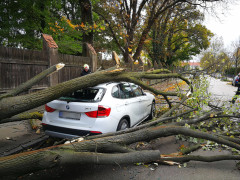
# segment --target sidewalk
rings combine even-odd
[[[6,155],[10,154],[14,151],[13,150],[17,152],[22,150],[28,147],[33,142],[39,139],[40,140],[41,138],[45,138],[45,136],[44,132],[40,131],[40,133],[36,133],[36,130],[33,130],[29,122],[29,120],[24,120],[22,121],[10,122],[8,123],[0,124],[0,157]],[[36,111],[41,112],[43,112],[43,106],[39,107],[29,111],[30,112]],[[36,121],[39,125],[41,122],[40,120],[36,120]]]

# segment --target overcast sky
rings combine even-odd
[[[224,43],[224,44],[226,48],[230,46],[232,41],[239,39],[240,35],[240,1],[236,1],[234,4],[230,4],[229,3],[228,8],[224,7],[218,7],[217,12],[219,19],[214,16],[209,14],[210,13],[205,13],[206,19],[204,23],[208,29],[209,29],[215,34],[220,37],[221,36],[222,36]]]

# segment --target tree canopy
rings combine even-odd
[[[212,34],[206,27],[201,24],[204,16],[199,10],[196,10],[196,6],[188,4],[182,4],[173,8],[169,9],[163,14],[159,17],[157,21],[153,26],[150,33],[149,38],[149,43],[145,43],[146,50],[148,51],[150,58],[160,66],[167,66],[171,65],[175,62],[187,60],[191,60],[191,56],[198,54],[209,46],[210,42],[209,41]]]
[[[205,0],[198,1],[166,0],[162,1],[158,0],[145,1],[147,0],[115,1],[98,1],[82,0],[78,1],[66,0],[42,1],[12,1],[5,1],[1,1],[0,22],[2,22],[0,26],[0,43],[6,46],[34,49],[41,49],[41,33],[51,34],[59,47],[59,52],[77,55],[82,54],[82,45],[86,40],[90,42],[97,51],[113,50],[124,56],[124,62],[130,62],[132,59],[137,60],[143,50],[148,50],[151,57],[154,55],[153,61],[160,63],[170,64],[177,60],[188,60],[191,55],[197,54],[208,46],[208,40],[211,34],[201,23],[203,16],[199,11],[195,10],[199,5],[206,7]],[[156,60],[157,56],[160,52],[160,58]],[[156,43],[161,42],[162,44]]]

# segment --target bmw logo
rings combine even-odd
[[[66,109],[70,110],[68,109],[70,109],[69,105],[66,105]]]

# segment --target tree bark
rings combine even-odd
[[[30,119],[37,119],[42,120],[43,114],[39,112],[32,112],[28,113],[21,113],[14,116],[10,118],[4,119],[0,121],[0,124],[5,123],[19,121]]]
[[[14,155],[9,157],[1,158],[0,171],[1,177],[12,176],[10,175],[18,176],[26,174],[32,172],[45,169],[51,168],[56,166],[69,165],[81,165],[94,164],[101,165],[106,164],[110,165],[119,164],[117,165],[124,164],[129,164],[141,162],[150,162],[160,158],[160,153],[158,150],[140,151],[136,151],[128,153],[114,154],[87,152],[62,151],[55,150],[57,151],[38,151],[34,153],[30,152],[20,156]]]
[[[86,24],[93,26],[92,8],[92,5],[90,0],[79,0],[79,3],[81,7],[81,11],[82,15],[81,14],[82,19],[82,23],[85,25],[88,25]],[[82,44],[83,42],[82,49],[82,55],[85,56],[87,55],[87,50],[86,43],[88,43],[92,45],[93,47],[93,32],[92,30],[89,32],[83,32],[83,37]]]
[[[161,159],[157,162],[171,161],[183,163],[185,162],[194,161],[211,162],[226,160],[240,160],[240,156],[238,155],[224,155],[208,156],[195,156],[191,155],[185,156],[176,156],[174,157],[170,155],[169,156],[167,155],[163,155],[165,156],[161,156]]]

